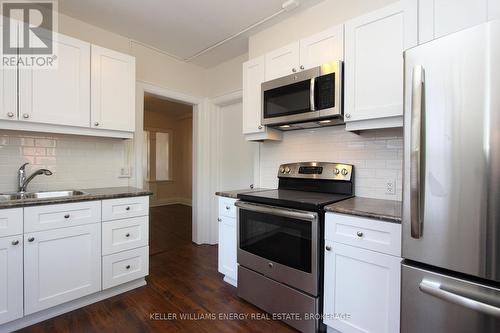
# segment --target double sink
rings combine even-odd
[[[48,199],[54,198],[73,197],[78,196],[87,195],[87,193],[82,191],[74,190],[69,190],[65,191],[52,191],[30,192],[3,193],[0,193],[0,202],[5,201],[25,200]]]

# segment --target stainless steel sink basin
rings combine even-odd
[[[0,194],[0,201],[22,200],[25,199],[45,199],[67,197],[71,197],[84,195],[88,194],[84,192],[76,190],[69,190],[65,191],[48,191],[36,192],[14,193],[10,193]]]

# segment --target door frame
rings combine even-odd
[[[136,86],[136,115],[134,140],[135,162],[134,161],[136,178],[135,185],[137,187],[142,188],[144,183],[143,174],[143,167],[144,113],[144,95],[147,93],[193,106],[193,119],[192,194],[192,241],[197,244],[203,244],[212,242],[210,230],[210,208],[209,204],[211,196],[210,177],[210,171],[211,167],[210,158],[210,131],[210,121],[211,115],[208,100],[191,95],[175,91],[142,81],[137,81]]]
[[[214,150],[212,156],[220,157],[221,153],[221,133],[220,129],[221,125],[221,108],[230,105],[238,103],[242,103],[243,97],[242,89],[213,98],[209,101],[212,109],[213,121],[213,129],[215,136],[213,146]],[[211,172],[212,186],[211,192],[212,196],[210,202],[210,221],[212,221],[209,226],[211,243],[214,244],[218,243],[218,223],[216,222],[218,217],[218,199],[215,195],[215,192],[220,190],[220,158],[216,158],[211,160],[212,164]],[[259,154],[259,145],[256,145],[254,152],[254,185],[258,187],[259,171],[259,165],[260,161]]]

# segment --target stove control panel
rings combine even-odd
[[[334,180],[351,181],[352,179],[354,165],[326,162],[299,162],[297,163],[282,164],[279,168],[278,173],[278,178],[292,178],[313,179]]]

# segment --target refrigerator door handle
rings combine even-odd
[[[477,311],[484,314],[498,318],[500,318],[500,308],[466,297],[441,289],[441,283],[429,281],[424,279],[419,285],[419,289],[423,292],[430,295],[454,304],[473,310]]]
[[[411,108],[411,129],[410,174],[410,202],[411,228],[411,237],[416,239],[420,238],[422,234],[421,230],[422,226],[421,212],[422,208],[421,199],[421,178],[422,158],[424,147],[422,144],[423,127],[424,109],[424,70],[421,65],[418,65],[413,68],[412,95]]]

